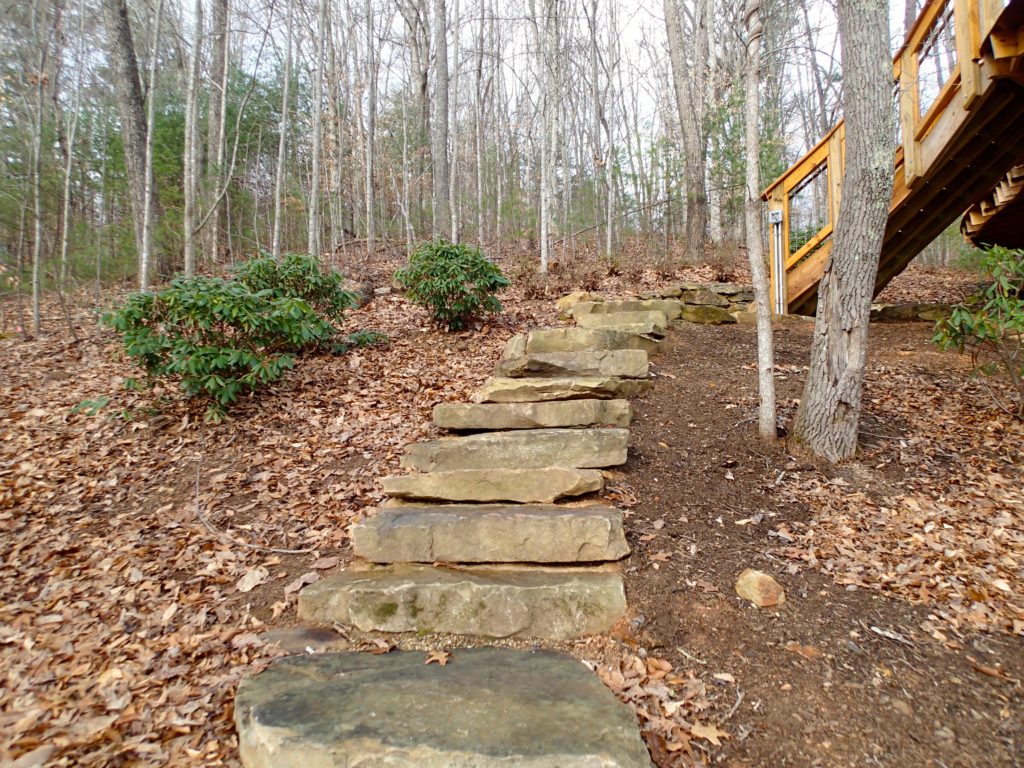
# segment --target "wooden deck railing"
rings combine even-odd
[[[971,157],[983,162],[983,177],[948,188],[958,176],[952,164],[971,165],[962,155],[965,143],[984,135],[993,136],[992,112],[1012,101],[1015,107],[1003,116],[1008,121],[1024,106],[1019,94],[1000,92],[1000,99],[991,98],[1002,79],[1024,81],[1019,72],[1024,43],[1024,0],[933,0],[925,6],[893,61],[894,88],[899,130],[894,156],[894,189],[882,258],[893,262],[880,266],[881,287],[905,266],[927,240],[921,241],[932,231],[948,225],[978,198],[977,183],[985,183],[985,173],[997,178],[1012,166],[1017,139],[988,151],[981,144]],[[763,192],[763,199],[769,203],[769,253],[774,313],[812,310],[818,282],[830,255],[833,229],[838,217],[844,161],[845,126],[841,120],[817,145]],[[793,197],[823,165],[827,176],[827,202],[823,206],[820,229],[804,242],[791,243]],[[974,195],[959,204],[957,194]],[[936,219],[922,226],[921,217]],[[940,205],[936,194],[946,195]]]

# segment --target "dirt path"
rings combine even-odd
[[[845,587],[813,569],[801,568],[778,554],[789,524],[809,519],[808,509],[783,499],[778,483],[823,471],[786,453],[785,444],[768,450],[753,440],[754,426],[749,422],[756,396],[755,352],[753,328],[688,326],[672,335],[672,349],[655,361],[656,387],[638,403],[626,480],[639,501],[626,527],[634,553],[626,564],[629,604],[644,618],[636,641],[676,665],[721,683],[716,709],[732,736],[713,762],[738,766],[935,766],[1014,766],[1024,764],[1021,678],[1024,673],[1024,645],[1019,638],[996,634],[966,634],[944,644],[920,630],[930,610],[856,587]],[[872,340],[877,357],[897,354],[912,358],[923,374],[951,363],[927,345],[930,325],[875,325]],[[777,363],[790,373],[780,380],[780,405],[791,408],[799,394],[809,346],[809,325],[792,325],[777,332]],[[748,566],[770,572],[784,585],[788,600],[780,609],[757,609],[739,600],[732,589],[737,575]],[[854,463],[835,469],[834,475],[889,487],[901,481],[890,465],[877,470]],[[866,430],[874,423],[869,404]]]

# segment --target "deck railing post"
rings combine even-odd
[[[779,210],[769,210],[768,219],[771,230],[771,250],[772,297],[774,314],[781,315],[788,313],[786,268],[785,269],[786,254],[783,245],[783,212]]]

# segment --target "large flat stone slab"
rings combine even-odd
[[[426,472],[497,468],[538,468],[554,466],[589,468],[616,466],[626,463],[629,431],[621,428],[605,429],[546,429],[505,432],[488,432],[459,437],[451,437],[408,445],[400,466]]]
[[[601,314],[631,312],[643,312],[656,311],[664,313],[669,320],[678,318],[681,311],[682,304],[681,300],[661,299],[621,299],[619,300],[597,301],[580,301],[572,306],[571,311],[573,317],[577,318],[587,314]]]
[[[664,312],[656,311],[619,311],[621,312],[581,314],[575,318],[578,327],[587,329],[618,328],[650,328],[650,331],[641,331],[658,335],[664,335],[668,326],[668,318]]]
[[[630,707],[621,703],[587,668],[567,654],[490,648],[456,650],[445,667],[424,664],[424,652],[318,654],[281,659],[239,686],[234,709],[242,764],[247,768],[522,768],[649,768],[650,760]]]
[[[729,307],[730,301],[717,293],[707,288],[702,287],[694,290],[687,290],[682,293],[682,301],[687,305]]]
[[[529,403],[444,403],[436,405],[433,412],[433,423],[440,428],[452,430],[493,430],[604,426],[628,427],[633,413],[629,402],[623,399],[609,400],[586,399],[582,400],[552,401]]]
[[[502,377],[575,376],[604,376],[628,378],[647,378],[649,374],[648,354],[644,351],[637,349],[595,350],[565,352],[527,353],[518,357],[500,361],[496,367],[495,374]]]
[[[736,318],[729,311],[719,306],[705,305],[688,305],[683,308],[682,319],[693,323],[718,325],[736,323]]]
[[[473,397],[474,402],[493,402],[500,403],[563,400],[586,398],[600,398],[611,399],[636,397],[651,388],[651,382],[647,380],[606,377],[540,378],[511,378],[495,377],[488,380]]]
[[[576,328],[551,328],[534,330],[525,335],[517,334],[508,341],[502,359],[509,359],[535,352],[565,352],[608,349],[641,349],[651,354],[658,352],[662,342],[655,338],[635,333],[603,329]]]
[[[540,469],[503,469],[465,470],[385,477],[380,480],[384,493],[394,498],[430,501],[477,502],[551,503],[561,498],[581,495],[599,490],[604,486],[600,470],[559,467],[548,467]]]
[[[365,520],[349,527],[353,550],[359,556],[375,563],[438,563],[559,563],[615,561],[630,553],[623,529],[623,517],[620,509],[599,505],[573,508],[549,505],[443,505],[380,508]]]
[[[302,619],[328,625],[336,622],[366,631],[438,633],[505,638],[515,637],[560,640],[607,632],[624,613],[626,605],[622,577],[606,571],[479,568],[463,570],[416,565],[394,565],[366,571],[345,571],[315,582],[300,593],[297,612]]]

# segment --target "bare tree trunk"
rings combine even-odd
[[[150,58],[144,168],[143,228],[142,249],[139,259],[139,289],[144,292],[149,290],[149,275],[152,258],[154,222],[154,206],[155,190],[153,164],[154,132],[156,105],[156,76],[158,69],[158,51],[163,4],[163,0],[157,0],[151,45]]]
[[[84,0],[79,4],[78,48],[76,60],[77,74],[72,116],[69,124],[63,195],[63,208],[60,250],[60,269],[58,285],[60,292],[64,291],[69,272],[68,248],[71,213],[71,191],[76,137],[80,116],[83,85],[83,73],[85,66],[85,38],[84,31],[85,5]]]
[[[451,93],[449,99],[450,112],[449,129],[451,136],[451,155],[449,173],[449,205],[451,217],[451,226],[452,240],[456,242],[460,240],[461,234],[461,214],[459,202],[459,186],[458,170],[459,148],[458,121],[458,106],[459,90],[458,86],[460,67],[460,7],[459,0],[454,0],[453,19],[453,46],[451,82]]]
[[[130,205],[132,213],[137,251],[141,253],[143,249],[143,229],[146,181],[145,172],[146,137],[146,113],[136,54],[129,20],[126,0],[103,0],[103,5],[114,88],[118,101]]]
[[[322,117],[325,39],[327,32],[327,0],[320,0],[319,7],[315,48],[316,61],[313,85],[311,164],[311,177],[309,201],[308,205],[309,215],[307,237],[307,253],[312,256],[317,256],[321,253],[320,192],[320,184],[322,168],[321,154],[322,142]]]
[[[435,93],[433,103],[433,112],[430,129],[431,137],[433,209],[432,226],[434,238],[446,235],[445,230],[450,223],[449,192],[448,138],[449,128],[449,89],[446,0],[433,0],[434,32]],[[449,232],[450,237],[455,236]]]
[[[196,237],[195,226],[198,179],[197,165],[198,157],[197,147],[198,141],[198,94],[203,33],[203,0],[196,0],[194,10],[194,28],[193,45],[190,59],[187,90],[185,121],[184,159],[183,168],[184,179],[183,200],[184,275],[191,278],[195,272]]]
[[[212,47],[211,80],[216,86],[210,93],[208,113],[207,146],[207,187],[209,191],[211,208],[205,230],[207,258],[214,264],[219,260],[221,237],[220,215],[222,203],[219,191],[223,182],[224,166],[226,155],[226,129],[228,86],[228,59],[230,40],[228,24],[230,12],[230,0],[213,0],[212,27]]]
[[[672,74],[682,135],[686,169],[686,187],[687,191],[686,224],[687,235],[686,250],[688,259],[693,262],[702,260],[707,227],[707,196],[705,182],[706,144],[703,126],[705,106],[705,70],[709,45],[709,29],[712,0],[699,0],[695,6],[692,33],[692,57],[689,66],[686,61],[684,42],[677,7],[678,0],[663,0]]]
[[[776,438],[776,403],[774,379],[773,333],[768,276],[764,258],[762,212],[759,171],[760,148],[758,119],[759,113],[759,72],[761,56],[760,51],[763,30],[760,18],[760,0],[746,0],[747,57],[745,79],[745,139],[746,173],[745,229],[748,256],[754,285],[757,316],[758,378],[760,399],[759,416],[759,435],[764,440],[772,443]]]
[[[372,1],[366,0],[365,7],[367,31],[367,76],[369,87],[367,111],[368,111],[366,138],[365,180],[366,188],[365,192],[367,228],[367,252],[371,257],[374,251],[376,202],[375,198],[374,175],[376,131],[377,71],[375,36]]]
[[[41,288],[43,245],[43,214],[41,164],[45,88],[48,81],[46,73],[48,62],[50,45],[46,30],[47,12],[48,3],[44,0],[36,0],[32,13],[32,17],[36,43],[39,47],[38,69],[35,75],[35,111],[32,129],[31,168],[34,225],[32,267],[32,311],[33,333],[37,337],[41,332]]]
[[[286,160],[287,136],[289,129],[289,104],[292,56],[293,15],[289,9],[285,9],[288,16],[287,24],[284,81],[282,89],[281,116],[276,167],[275,171],[273,228],[272,241],[272,255],[276,258],[280,256],[281,250],[282,226],[282,202]]]
[[[888,20],[888,6],[885,0],[838,0],[838,14],[844,78],[846,135],[846,162],[832,254],[819,285],[817,311],[809,372],[794,425],[795,437],[812,452],[832,462],[851,457],[856,452],[866,362],[870,307],[892,187],[893,120]]]

